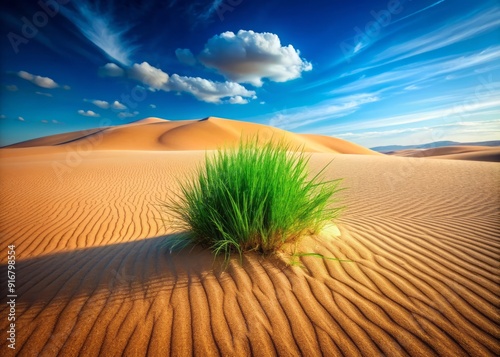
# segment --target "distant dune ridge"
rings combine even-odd
[[[500,279],[499,164],[490,162],[421,159],[383,155],[344,140],[315,135],[300,135],[261,125],[214,118],[178,122],[149,118],[130,124],[51,136],[0,149],[0,243],[16,245],[16,351],[7,348],[6,333],[0,340],[1,356],[90,356],[107,355],[140,356],[250,356],[295,355],[314,356],[498,356],[500,331]],[[353,261],[341,262],[301,256],[302,267],[286,267],[281,260],[246,253],[242,265],[236,259],[222,272],[209,251],[197,248],[172,254],[161,246],[175,232],[159,218],[158,203],[172,192],[179,192],[178,180],[184,180],[204,159],[206,150],[238,141],[242,132],[267,139],[283,137],[310,152],[311,175],[330,163],[324,173],[326,179],[344,178],[343,203],[347,208],[337,224],[341,235],[305,238],[300,250]],[[8,331],[8,304],[0,305],[0,331]],[[0,259],[0,275],[6,276],[7,265],[5,250]],[[458,149],[449,155],[463,155]]]
[[[470,143],[461,143],[450,141],[441,141],[420,145],[400,146],[396,145],[376,147],[372,148],[372,150],[386,154],[398,156],[443,159],[468,160],[479,161],[500,162],[500,141],[490,141]]]
[[[407,157],[416,157],[436,159],[444,159],[467,160],[479,161],[500,162],[500,147],[478,146],[445,146],[447,147],[442,147],[426,149],[410,149],[392,152],[391,155]]]

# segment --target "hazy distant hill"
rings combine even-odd
[[[373,147],[370,149],[372,150],[384,153],[402,150],[413,149],[425,149],[442,147],[449,146],[500,146],[500,140],[495,141],[473,142],[462,143],[451,141],[440,141],[426,144],[418,145],[409,145],[405,146],[399,145],[393,145]]]

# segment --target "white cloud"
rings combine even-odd
[[[140,113],[136,111],[132,112],[122,112],[118,114],[118,117],[123,119],[125,118],[134,117]]]
[[[148,86],[150,90],[158,90],[190,93],[198,99],[210,103],[220,103],[223,98],[239,96],[244,97],[248,97],[255,99],[255,92],[249,90],[237,83],[233,82],[216,82],[198,77],[189,77],[176,74],[169,75],[158,68],[152,66],[146,62],[139,64],[134,64],[128,71],[128,76]]]
[[[154,109],[158,107],[154,104],[150,104],[150,106],[149,104],[150,108]]]
[[[75,11],[70,10],[69,7],[61,7],[61,11],[66,18],[72,22],[86,38],[96,46],[109,58],[115,61],[127,65],[131,63],[130,59],[136,48],[129,42],[124,39],[124,35],[131,29],[131,25],[125,26],[128,22],[121,21],[120,25],[117,25],[110,13],[105,13],[99,9],[91,8],[88,4],[81,2],[75,2]]]
[[[102,100],[90,100],[84,99],[84,101],[89,102],[90,102],[98,107],[102,109],[109,109],[109,108],[117,110],[124,110],[128,108],[123,104],[116,100],[114,102],[110,103],[106,101]]]
[[[201,63],[207,67],[215,69],[221,74],[232,81],[243,83],[249,83],[255,86],[262,86],[262,80],[266,78],[275,82],[284,82],[301,77],[302,71],[309,71],[313,68],[311,63],[300,57],[300,52],[291,45],[282,46],[279,37],[272,33],[257,33],[253,31],[240,30],[236,35],[230,31],[215,36],[208,40],[198,58]]]
[[[148,62],[143,62],[140,64],[135,64],[128,70],[128,74],[130,78],[134,79],[147,85],[152,89],[157,90],[162,89],[167,83],[169,79],[169,75],[158,68],[151,66]]]
[[[59,87],[59,86],[55,81],[48,77],[44,77],[36,75],[31,74],[25,71],[20,71],[16,74],[21,78],[24,79],[40,87],[51,89]]]
[[[50,121],[54,124],[58,124],[60,123],[56,120],[55,120]]]
[[[192,66],[196,63],[196,59],[191,51],[192,50],[177,48],[175,52],[177,58],[181,63]]]
[[[20,116],[16,119],[20,121],[24,121],[26,120],[22,117]]]
[[[248,100],[243,98],[240,96],[235,96],[233,97],[232,97],[227,101],[231,104],[247,104],[248,102]]]
[[[81,116],[94,117],[99,117],[100,115],[96,113],[91,110],[83,111],[85,110],[78,110],[78,114],[83,115]]]
[[[108,63],[103,66],[99,68],[98,73],[100,76],[107,77],[120,77],[124,75],[125,71],[120,67],[114,63]]]
[[[113,109],[120,110],[126,110],[127,108],[126,106],[118,101],[115,100],[111,105],[112,110]]]
[[[190,77],[180,76],[174,73],[170,78],[168,85],[167,90],[186,92],[190,93],[198,99],[210,103],[220,103],[222,98],[239,96],[244,97],[254,97],[256,92],[248,90],[239,84],[234,82],[216,82],[198,77]]]
[[[38,95],[49,97],[53,97],[54,96],[50,93],[48,93],[36,91],[35,93]]]
[[[41,120],[42,123],[47,124],[48,122],[48,120]]]
[[[108,102],[107,101],[99,100],[92,100],[91,103],[102,109],[108,109],[110,106]]]
[[[65,90],[69,90],[72,88],[68,85],[64,85],[63,88]]]

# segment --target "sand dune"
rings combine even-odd
[[[242,265],[235,261],[223,272],[208,252],[200,249],[171,254],[160,245],[174,232],[163,225],[156,206],[204,157],[204,150],[167,151],[164,147],[181,148],[182,141],[172,143],[168,133],[183,136],[189,127],[211,146],[218,138],[204,133],[200,126],[231,137],[236,127],[220,120],[180,124],[158,121],[135,125],[153,138],[134,136],[133,125],[108,130],[94,150],[82,152],[68,150],[67,144],[43,147],[0,150],[0,223],[2,247],[15,243],[17,257],[16,356],[86,356],[109,355],[140,356],[189,355],[266,356],[270,355],[425,356],[494,356],[500,354],[499,283],[500,224],[498,216],[500,167],[495,163],[443,160],[424,160],[376,155],[338,155],[329,151],[312,153],[311,168],[312,174],[334,158],[326,173],[327,178],[345,177],[344,202],[348,207],[338,224],[341,237],[312,237],[302,245],[302,250],[354,261],[342,263],[310,257],[301,257],[302,267],[286,267],[281,260],[246,254]],[[340,142],[308,136],[296,136],[306,139],[311,150],[325,147],[336,152]],[[136,149],[126,149],[116,132],[131,136],[128,144]],[[5,253],[1,259],[0,274],[6,276]],[[0,350],[13,357],[2,337]],[[0,330],[6,331],[7,319],[0,319]],[[0,315],[5,316],[7,305],[1,304]],[[72,153],[81,160],[67,159]]]
[[[391,153],[393,155],[407,157],[420,157],[446,159],[482,161],[495,162],[500,162],[500,147],[476,146],[446,146],[448,147],[443,147],[428,149],[416,149],[402,150]]]
[[[376,152],[343,140],[319,135],[307,135],[295,134],[270,126],[233,120],[210,117],[200,120],[171,121],[158,118],[148,118],[129,124],[118,126],[56,135],[24,142],[8,146],[7,148],[22,148],[42,146],[56,146],[61,150],[77,150],[81,148],[86,151],[89,146],[93,150],[205,150],[217,149],[222,146],[236,144],[242,136],[253,136],[257,135],[264,140],[272,138],[276,140],[284,139],[293,147],[300,148],[308,152],[319,152],[381,155]]]

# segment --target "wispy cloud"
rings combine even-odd
[[[466,121],[470,121],[470,117],[480,117],[484,115],[499,117],[500,113],[500,102],[498,98],[488,99],[488,100],[469,103],[466,105],[459,103],[441,108],[427,110],[400,115],[377,117],[345,124],[337,125],[328,124],[314,129],[320,132],[334,135],[346,131],[357,131],[370,130],[387,127],[391,128],[407,124],[422,123],[424,127],[426,122],[440,120],[446,123],[458,123]]]
[[[480,120],[480,121],[457,122],[427,126],[411,127],[396,129],[377,131],[365,131],[358,133],[349,132],[345,133],[336,134],[336,136],[346,139],[375,138],[416,132],[420,132],[428,130],[451,129],[459,129],[463,132],[478,132],[491,131],[500,132],[500,120],[490,120],[484,121]]]
[[[203,11],[199,13],[198,18],[200,20],[206,21],[212,17],[215,12],[216,14],[217,9],[220,7],[224,0],[212,0],[209,6],[205,7]]]
[[[341,42],[340,47],[346,60],[350,61],[355,56],[356,56],[383,39],[385,37],[391,33],[389,32],[381,32],[380,27],[392,26],[397,23],[430,9],[442,3],[447,0],[439,0],[439,1],[393,21],[389,12],[389,17],[388,21],[386,15],[382,15],[380,19],[374,11],[370,12],[377,22],[371,24],[378,30],[369,29],[370,23],[369,21],[364,27],[365,32],[359,27],[355,27],[354,29],[356,33],[354,37],[350,40]],[[398,3],[398,7],[402,4]]]
[[[391,25],[393,25],[399,22],[407,19],[416,15],[432,8],[442,3],[447,0],[440,0],[430,5],[416,11],[408,15],[391,22]]]
[[[38,92],[34,92],[38,95],[49,97],[53,97],[54,96],[50,93],[41,92],[37,91]]]
[[[493,140],[498,140],[500,132],[500,120],[495,119],[491,120],[483,120],[447,123],[425,126],[415,126],[403,128],[372,131],[365,131],[358,133],[349,132],[345,133],[335,134],[335,136],[348,140],[357,142],[363,145],[370,147],[384,145],[388,143],[392,144],[407,145],[409,144],[416,145],[426,144],[438,141],[449,140],[460,142],[471,142]]]
[[[102,51],[109,58],[122,64],[129,65],[131,62],[131,57],[137,48],[131,42],[125,39],[125,35],[130,31],[131,26],[117,25],[113,18],[113,14],[109,12],[102,12],[85,2],[75,2],[75,10],[71,10],[67,7],[62,7],[62,12],[79,30],[84,36]]]
[[[288,130],[293,130],[298,128],[320,123],[324,121],[329,123],[331,119],[343,117],[351,114],[360,109],[363,105],[376,102],[382,98],[376,93],[363,93],[324,101],[313,107],[298,107],[282,112],[275,113],[269,121],[269,125],[279,127]]]
[[[374,75],[365,77],[359,80],[351,82],[332,91],[333,94],[372,90],[383,85],[394,83],[404,88],[434,78],[442,79],[444,76],[473,68],[479,66],[494,65],[500,61],[500,46],[495,46],[479,52],[472,52],[462,55],[456,55],[440,58],[420,61],[391,70]],[[474,71],[467,71],[464,75],[475,75]]]
[[[391,47],[382,52],[374,58],[373,62],[378,62],[397,61],[442,48],[470,39],[480,34],[496,29],[500,27],[500,8],[496,7],[479,13],[469,18],[463,18],[451,24],[445,24],[441,27],[431,32],[416,38]]]

